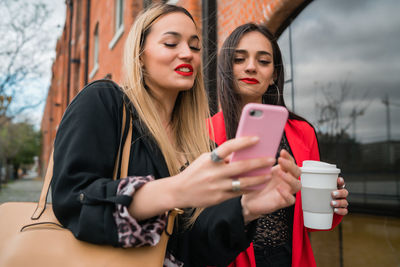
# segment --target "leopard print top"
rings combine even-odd
[[[139,222],[129,214],[128,207],[118,204],[117,203],[116,209],[113,215],[117,226],[119,242],[121,246],[126,248],[130,247],[153,246],[159,242],[162,234],[166,226],[167,216],[164,214]],[[148,175],[150,176],[143,176],[127,177],[126,179],[122,179],[118,186],[117,195],[124,195],[133,196],[138,189],[146,183],[154,180],[154,176]],[[183,263],[176,259],[172,254],[167,251],[164,261],[163,267],[183,267]],[[188,162],[180,169],[182,170],[190,164]]]

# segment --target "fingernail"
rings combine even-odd
[[[268,164],[272,164],[276,162],[276,159],[271,157],[267,157],[269,158],[266,158],[266,160]]]
[[[344,182],[344,179],[341,177],[339,177],[340,182]]]
[[[336,206],[337,204],[337,202],[335,201],[331,201],[332,206]]]
[[[334,212],[337,213],[338,213],[339,209],[338,208],[334,208]]]
[[[272,176],[269,174],[265,175],[264,179],[265,177],[265,180],[267,180],[271,179]]]
[[[253,142],[259,141],[259,137],[257,136],[253,136],[251,139],[251,141],[255,141]]]
[[[339,195],[339,191],[333,191],[332,193],[334,197],[337,197]]]

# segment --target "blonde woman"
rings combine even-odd
[[[233,152],[255,144],[257,137],[234,139],[209,152],[213,145],[209,139],[204,120],[209,116],[207,100],[202,82],[201,63],[201,43],[196,26],[190,14],[183,8],[171,5],[154,5],[138,16],[127,38],[124,69],[126,78],[123,89],[108,81],[96,81],[85,87],[69,106],[59,127],[55,142],[53,183],[52,192],[54,212],[61,223],[72,231],[77,238],[89,242],[124,247],[132,247],[156,244],[166,223],[165,212],[176,207],[185,209],[186,213],[180,220],[169,243],[165,264],[171,266],[225,265],[234,259],[237,254],[248,246],[254,229],[252,221],[262,214],[293,204],[293,194],[301,188],[296,178],[300,171],[290,156],[283,157],[270,176],[242,177],[236,181],[230,178],[244,172],[275,164],[274,158],[259,158],[227,165],[224,160]],[[133,122],[133,133],[127,178],[113,181],[111,177],[121,136],[122,112],[125,104],[129,107]],[[248,192],[247,187],[267,183],[263,192]],[[243,193],[249,194],[247,198],[240,198]]]

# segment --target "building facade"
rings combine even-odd
[[[56,51],[56,58],[52,67],[52,77],[41,125],[43,137],[43,143],[41,159],[42,171],[47,164],[51,151],[56,132],[64,111],[75,95],[88,83],[97,79],[108,78],[120,83],[122,76],[121,69],[124,43],[130,28],[139,12],[151,3],[163,1],[135,0],[110,0],[102,1],[80,0],[66,0],[67,9],[66,20],[62,35],[57,42]],[[270,29],[279,35],[291,21],[310,1],[306,0],[264,0],[248,1],[244,0],[236,1],[222,0],[216,1],[180,0],[168,2],[185,7],[193,16],[203,34],[204,52],[203,58],[208,61],[207,67],[204,71],[206,75],[205,79],[213,81],[216,74],[216,60],[217,42],[220,46],[228,34],[237,26],[250,21],[267,24]],[[216,107],[216,94],[214,90],[210,94],[211,101]],[[215,89],[214,84],[210,83],[206,87]]]
[[[359,1],[260,0],[177,0],[168,2],[183,6],[193,15],[202,34],[205,82],[210,98],[210,108],[213,113],[216,108],[215,76],[216,72],[216,53],[228,34],[237,26],[247,22],[264,23],[278,37],[285,63],[290,62],[285,68],[288,78],[285,94],[292,93],[292,98],[285,96],[286,105],[311,122],[318,133],[321,160],[338,164],[349,191],[350,213],[334,231],[316,232],[311,233],[311,241],[318,266],[399,266],[400,230],[400,144],[400,120],[398,114],[400,106],[398,41],[395,37],[400,35],[400,22],[394,14],[400,7],[399,2],[365,0]],[[52,68],[53,74],[42,121],[43,147],[41,158],[42,170],[46,166],[57,129],[66,108],[76,94],[88,83],[96,79],[110,78],[118,83],[122,80],[122,56],[124,43],[129,29],[139,12],[155,1],[147,0],[66,0],[67,10],[65,26],[56,48],[57,55]],[[322,110],[331,108],[333,116],[327,121]]]

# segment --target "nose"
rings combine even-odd
[[[248,73],[255,73],[256,71],[256,69],[255,60],[251,59],[250,58],[247,62],[245,69],[245,72]]]
[[[181,48],[179,52],[179,58],[189,61],[193,59],[193,52],[190,47],[190,46],[186,44],[182,44]]]

